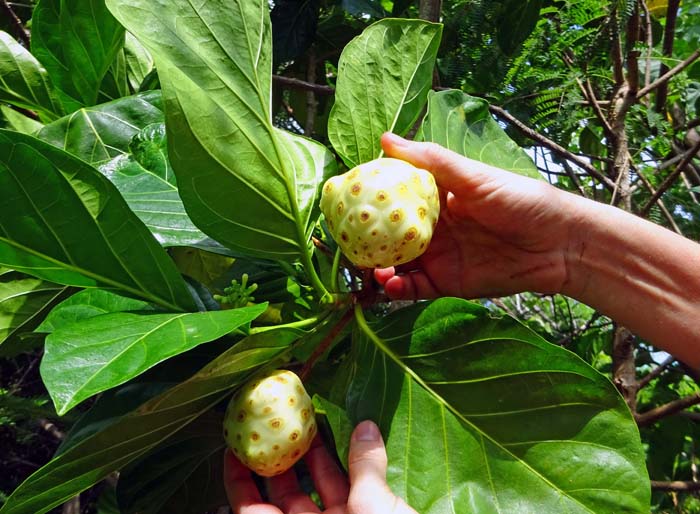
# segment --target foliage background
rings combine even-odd
[[[487,101],[492,115],[518,144],[528,149],[542,175],[558,187],[634,212],[696,241],[700,236],[700,131],[700,6],[699,2],[614,0],[555,1],[551,0],[474,0],[415,3],[403,0],[283,0],[271,4],[274,74],[271,107],[277,126],[329,145],[328,118],[333,104],[340,52],[372,22],[387,17],[426,18],[445,23],[432,88],[456,88]],[[700,512],[697,443],[700,439],[700,375],[586,306],[565,297],[522,294],[514,297],[482,300],[486,308],[505,310],[548,340],[575,352],[596,369],[609,376],[620,390],[640,428],[653,487],[653,512]],[[0,443],[4,471],[0,483],[0,500],[11,493],[25,478],[48,461],[91,400],[61,418],[56,415],[39,375],[41,340],[11,338],[19,327],[8,322],[3,326],[7,356],[0,361]],[[162,115],[162,104],[148,93],[160,87],[149,53],[128,37],[124,52],[113,41],[122,35],[117,24],[102,44],[107,58],[93,63],[98,88],[72,83],[60,84],[58,96],[23,106],[6,82],[0,82],[2,126],[30,134],[63,114],[138,92],[142,93],[141,128]],[[219,255],[199,252],[215,246],[198,235],[169,250],[178,267],[202,283],[215,283],[220,292],[229,277],[215,271],[232,265]],[[41,57],[40,42],[57,34],[31,30],[33,20],[50,15],[51,1],[35,5],[2,1],[1,28],[26,47]],[[21,325],[34,328],[54,305],[74,291],[3,268],[1,276],[4,306],[12,295],[11,285],[24,280],[24,290],[31,291],[31,313]],[[114,500],[113,476],[56,511],[109,512]],[[93,162],[109,163],[113,142],[93,143],[84,148],[66,148]],[[42,129],[42,140],[59,140],[69,130],[80,130],[80,115],[63,127]],[[131,142],[135,162],[139,160],[139,148],[163,145],[164,134],[153,133],[146,140]],[[206,363],[217,351],[213,348],[189,355]],[[181,238],[183,232],[176,227],[165,228],[161,238]],[[134,163],[110,162],[111,166],[128,176]],[[9,352],[9,348],[31,344],[36,351]],[[167,177],[166,159],[159,164]],[[167,380],[178,380],[171,369]],[[133,132],[121,136],[130,141]]]

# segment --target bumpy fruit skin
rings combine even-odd
[[[308,450],[317,430],[312,402],[298,376],[291,371],[277,370],[268,375],[256,378],[242,387],[233,397],[228,406],[224,421],[224,436],[229,447],[241,462],[259,475],[268,477],[280,474],[292,467]]]
[[[425,251],[431,239],[440,211],[438,191],[432,174],[401,160],[390,158],[379,158],[356,167],[344,174],[331,178],[324,184],[320,205],[331,233],[343,252],[352,263],[361,268],[379,268],[397,265],[413,260]]]

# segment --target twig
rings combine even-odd
[[[652,196],[645,206],[640,211],[639,215],[643,217],[647,216],[652,207],[661,196],[670,188],[677,177],[692,160],[695,155],[700,151],[700,139],[699,139],[685,155],[674,171],[666,177],[657,190]]]
[[[0,0],[0,10],[10,22],[20,40],[26,48],[30,48],[30,38],[28,33],[25,29],[23,23],[13,10],[7,1],[8,0]]]
[[[315,349],[311,356],[307,360],[299,374],[300,380],[305,381],[313,367],[317,361],[329,347],[338,335],[345,327],[349,321],[353,319],[353,310],[349,309],[333,328],[319,344]]]
[[[284,86],[313,92],[320,95],[333,95],[335,92],[335,88],[328,86],[319,84],[315,84],[298,79],[277,75],[272,76],[274,82],[282,86]]]
[[[635,418],[639,426],[642,427],[652,424],[660,419],[677,413],[687,408],[700,403],[700,393],[695,393],[695,394],[680,398],[640,414],[635,414]]]
[[[532,129],[500,107],[489,103],[489,109],[493,114],[506,120],[528,137],[536,141],[556,154],[574,163],[583,169],[591,176],[595,178],[605,185],[611,191],[614,187],[614,183],[608,178],[603,175],[589,163],[567,150],[548,138]]]
[[[38,421],[39,425],[42,429],[46,431],[56,438],[56,439],[61,440],[65,439],[65,434],[60,430],[51,422],[45,419],[39,419]]]
[[[685,492],[689,492],[700,491],[700,482],[686,481],[658,481],[652,480],[651,485],[652,489],[662,491]]]
[[[646,386],[653,380],[662,374],[675,360],[674,356],[669,356],[666,360],[661,363],[638,381],[638,384],[640,389]]]
[[[700,50],[695,50],[690,56],[683,61],[637,92],[637,99],[640,99],[652,91],[667,83],[669,80],[682,71],[700,57]]]
[[[664,36],[662,46],[662,55],[665,57],[671,57],[673,53],[673,46],[675,34],[677,15],[681,0],[669,0],[667,10],[666,21],[664,29]],[[655,109],[658,113],[664,111],[667,97],[667,90],[668,81],[663,81],[658,87],[655,106]],[[665,75],[669,68],[662,62],[659,71],[660,76]]]
[[[651,82],[651,58],[653,50],[653,31],[650,11],[645,0],[639,0],[638,2],[644,10],[646,26],[645,28],[647,49],[645,59],[645,77],[643,89],[649,86]]]
[[[670,212],[663,202],[661,198],[657,199],[657,204],[660,209],[675,232],[683,236],[683,234],[679,226],[678,226]],[[656,193],[652,185],[642,173],[640,169],[635,169],[637,175],[642,183],[649,192],[653,195]]]

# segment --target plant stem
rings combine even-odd
[[[340,260],[342,253],[340,247],[337,247],[334,257],[331,272],[331,290],[334,292],[338,292],[339,288],[338,280],[339,266]]]
[[[324,320],[328,316],[328,312],[324,312],[313,317],[285,324],[271,326],[257,327],[250,330],[248,335],[254,335],[272,330],[276,330],[282,328],[297,328],[302,329],[316,324]]]
[[[311,257],[311,253],[307,246],[302,253],[302,263],[314,289],[316,290],[320,297],[320,304],[333,303],[333,297],[322,282],[316,270]]]
[[[317,361],[326,351],[352,318],[353,318],[353,312],[348,309],[343,316],[316,348],[304,365],[299,375],[302,382],[305,381],[314,365]]]

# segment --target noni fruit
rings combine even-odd
[[[391,158],[379,158],[356,167],[344,174],[330,178],[324,185],[320,205],[331,234],[349,260],[360,268],[378,268],[398,265],[412,260],[421,255],[427,248],[438,220],[440,208],[437,186],[431,173],[400,160]]]
[[[268,477],[282,473],[290,468],[308,451],[317,429],[312,402],[298,376],[291,371],[277,370],[267,375],[255,378],[241,388],[232,398],[228,405],[224,421],[224,436],[227,443],[237,458],[245,465],[259,475]]]

